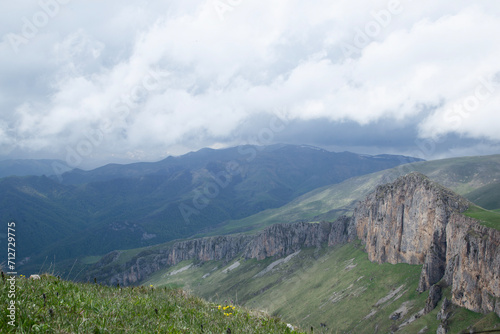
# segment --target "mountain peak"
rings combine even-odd
[[[429,190],[435,193],[438,199],[447,203],[448,203],[450,208],[453,208],[459,212],[465,211],[469,206],[469,201],[451,190],[432,180],[425,175],[416,171],[414,171],[405,175],[398,177],[394,182],[378,186],[375,192],[377,197],[385,196],[396,191],[404,190],[409,195],[414,195],[410,193],[419,189],[424,189]]]

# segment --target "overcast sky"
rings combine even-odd
[[[500,153],[500,1],[489,1],[331,0],[300,1],[296,0],[172,0],[168,1],[92,0],[3,1],[0,12],[0,158],[61,158],[74,167],[84,167],[111,161],[144,160],[152,161],[206,147],[218,148],[242,144],[303,143],[338,151],[348,150],[368,154],[391,153],[412,155],[427,159],[457,156]]]

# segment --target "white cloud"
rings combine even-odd
[[[365,124],[386,120],[402,121],[420,115],[429,115],[417,126],[422,137],[442,136],[451,132],[474,138],[500,139],[494,124],[498,124],[499,88],[496,82],[494,91],[460,122],[449,111],[472,95],[483,77],[491,80],[499,71],[500,46],[495,41],[495,33],[500,31],[500,5],[493,1],[457,1],[431,5],[431,1],[322,1],[311,3],[281,0],[270,3],[261,0],[234,2],[222,14],[214,5],[216,1],[190,0],[140,6],[130,1],[65,5],[35,37],[21,47],[18,56],[12,52],[5,34],[22,32],[22,16],[30,17],[41,7],[9,4],[19,19],[8,18],[2,31],[4,38],[0,46],[1,70],[5,75],[0,81],[3,126],[0,134],[3,142],[10,140],[13,149],[45,150],[77,145],[90,131],[102,130],[106,138],[94,150],[125,155],[149,151],[152,156],[162,154],[171,147],[195,148],[233,141],[235,131],[253,115],[285,108],[288,119],[302,120],[325,119],[336,122],[349,121]],[[350,59],[345,57],[345,44],[355,48]],[[23,86],[24,80],[31,80],[31,84]]]

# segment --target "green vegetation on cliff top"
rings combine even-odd
[[[15,297],[9,297],[8,290],[10,282],[6,277],[0,281],[0,304],[6,306],[0,317],[0,333],[7,333],[203,333],[230,333],[250,333],[291,333],[290,329],[278,318],[269,316],[262,312],[252,311],[239,307],[209,303],[197,297],[191,296],[181,290],[175,290],[167,288],[141,287],[131,288],[109,287],[91,283],[74,283],[56,278],[45,274],[40,280],[32,280],[18,277],[15,281],[16,293]],[[15,326],[11,326],[6,309],[11,300],[15,300]]]
[[[480,221],[482,225],[495,229],[500,230],[500,212],[487,210],[476,205],[472,205],[464,214],[469,217],[476,219]]]

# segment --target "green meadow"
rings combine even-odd
[[[0,318],[0,333],[156,333],[292,333],[289,327],[277,317],[270,316],[263,312],[254,311],[238,306],[211,303],[178,289],[158,288],[152,286],[130,287],[111,287],[93,283],[75,283],[44,274],[39,281],[19,277],[15,280],[16,292],[14,299],[8,292],[10,282],[6,276],[1,280],[0,303],[5,306]],[[14,327],[9,323],[7,307],[12,299],[16,302]]]

